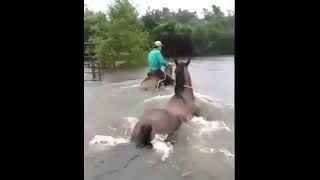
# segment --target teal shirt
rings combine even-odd
[[[148,57],[148,65],[151,70],[156,70],[161,68],[161,66],[168,66],[169,63],[164,59],[159,49],[155,48],[149,52]]]

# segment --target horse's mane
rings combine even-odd
[[[175,84],[176,82],[175,89],[175,94],[182,97],[181,94],[182,90],[183,91],[185,83],[184,72],[184,65],[182,64],[178,64],[176,67],[176,77]]]

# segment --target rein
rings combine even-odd
[[[187,88],[193,89],[193,87],[185,85],[183,86]]]
[[[183,87],[191,89],[193,89],[193,87],[187,85],[183,85]],[[176,86],[176,83],[173,85]]]
[[[156,90],[157,92],[159,89],[160,83],[165,80],[166,80],[166,73],[164,73],[164,76],[165,78],[158,81],[157,87]]]
[[[158,91],[160,86],[160,83],[166,80],[167,76],[165,70],[164,73],[164,79],[160,79],[157,84],[156,91]],[[172,71],[173,71],[173,70],[172,69]]]

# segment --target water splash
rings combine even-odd
[[[124,118],[126,121],[123,125],[126,127],[130,128],[132,131],[135,125],[139,120],[138,118],[134,117],[126,117]]]
[[[195,99],[195,103],[210,103],[208,104],[212,105],[217,108],[224,108],[226,107],[233,108],[233,105],[228,105],[223,103],[221,100],[217,99],[213,99],[212,97],[204,95],[200,93],[196,92],[194,92]],[[172,97],[174,96],[173,92],[172,94],[166,95],[160,95],[149,98],[144,100],[144,103],[147,103],[157,101],[163,101],[168,100]]]
[[[230,158],[234,158],[234,154],[230,153],[227,149],[217,149],[209,147],[194,147],[197,149],[201,152],[204,153],[209,154],[213,154],[218,152],[223,153],[226,157]]]
[[[231,157],[234,158],[235,155],[229,152],[228,150],[224,149],[219,149],[219,153],[220,152],[224,153],[227,157]]]
[[[135,125],[138,121],[138,118],[132,117],[125,117],[126,122],[122,125],[127,129],[125,133],[126,138],[121,137],[117,137],[100,135],[96,135],[89,143],[89,144],[93,149],[95,146],[97,151],[102,151],[108,148],[109,147],[115,146],[119,144],[129,143],[130,141],[129,139],[130,137],[126,135],[132,134],[131,133]],[[162,154],[161,158],[163,162],[168,158],[169,158],[169,154],[173,152],[173,148],[172,144],[168,142],[164,142],[168,135],[164,135],[156,134],[154,139],[151,142],[155,151]]]
[[[118,144],[127,143],[128,143],[128,139],[122,138],[123,137],[116,138],[111,136],[95,135],[94,137],[89,143],[90,146],[97,144],[101,144],[107,146],[114,146]]]
[[[154,102],[155,101],[160,101],[168,99],[172,97],[174,95],[171,94],[169,95],[161,95],[155,96],[151,98],[146,99],[145,98],[144,103]]]
[[[101,147],[96,149],[104,150],[109,147],[124,143],[129,143],[131,134],[134,127],[139,120],[138,118],[134,117],[123,117],[124,121],[120,127],[125,128],[122,135],[119,135],[120,137],[97,135],[90,141],[90,146],[99,145],[97,146]],[[201,116],[199,117],[194,117],[185,125],[193,127],[190,129],[194,135],[196,132],[195,137],[201,137],[213,133],[217,131],[225,131],[232,134],[232,130],[228,127],[224,121],[211,119],[209,120],[206,118]],[[161,159],[164,163],[170,156],[173,151],[173,145],[168,142],[163,142],[168,135],[158,135],[158,133],[152,141],[154,151],[161,154]],[[222,110],[227,106],[219,101],[215,100],[208,96],[203,95],[199,93],[195,93],[195,98],[197,103],[202,103],[202,106],[206,106],[211,109],[218,109],[214,113],[218,112],[221,108]],[[150,103],[157,103],[161,104],[170,99],[174,94],[170,94],[168,95],[160,95],[150,98],[144,100],[144,104],[148,107],[155,107],[147,104]],[[198,151],[205,153],[213,153],[220,152],[224,153],[228,157],[233,157],[235,156],[225,149],[216,149],[209,147],[201,147]],[[138,86],[135,84],[129,87],[133,87]]]
[[[172,144],[168,142],[164,142],[164,141],[167,137],[169,135],[165,134],[167,135],[162,135],[156,134],[154,139],[153,139],[151,143],[152,143],[154,149],[158,152],[163,154],[161,159],[162,159],[163,163],[167,158],[169,158],[170,153],[174,152],[173,151],[173,146]]]
[[[220,121],[208,121],[203,117],[193,117],[191,120],[191,122],[197,125],[203,126],[199,129],[199,134],[200,136],[204,134],[205,133],[209,133],[209,132],[225,130],[229,132],[232,132],[230,128],[224,123],[226,122]]]
[[[139,87],[141,85],[139,84],[134,84],[132,85],[120,87],[120,89],[134,88]]]
[[[89,143],[92,147],[96,145],[101,147],[99,149],[102,151],[108,148],[109,147],[115,146],[121,144],[129,143],[129,139],[127,139],[120,137],[105,136],[101,135],[96,135]],[[174,152],[173,151],[173,145],[167,142],[164,142],[164,140],[167,135],[163,136],[164,135],[156,135],[156,136],[152,141],[153,149],[157,152],[162,154],[162,156],[161,158],[163,162],[168,158],[169,158],[170,153]]]

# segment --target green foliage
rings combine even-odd
[[[112,69],[116,68],[116,61],[125,61],[124,65],[127,67],[139,66],[145,64],[145,58],[147,54],[146,50],[149,44],[149,36],[148,32],[143,31],[144,26],[140,19],[138,19],[138,14],[133,6],[129,2],[128,0],[115,0],[115,4],[108,7],[108,10],[106,14],[100,13],[93,13],[91,12],[86,16],[85,23],[90,24],[88,30],[90,38],[87,39],[96,45],[95,48],[95,52],[97,57],[103,64],[107,64]]]
[[[187,10],[183,10],[182,12],[180,8],[177,13],[175,15],[176,20],[179,22],[183,23],[187,23],[191,21],[192,20],[198,20],[198,18],[196,14],[196,12],[190,12]]]
[[[202,54],[206,54],[208,45],[209,43],[208,37],[209,35],[209,31],[206,27],[205,24],[197,24],[194,28],[192,32],[192,33],[191,37],[194,44],[194,53],[198,55]]]
[[[171,11],[167,8],[163,8],[162,11],[158,10],[148,10],[145,15],[141,18],[150,34],[153,40],[160,40],[165,44],[165,48],[163,50],[165,55],[171,56],[199,55],[234,54],[234,13],[229,10],[227,16],[221,11],[219,7],[212,5],[212,10],[203,9],[204,19],[199,19],[195,12],[190,12],[187,10],[181,10],[179,9],[177,13]]]
[[[84,36],[85,42],[89,42],[95,45],[90,51],[95,53],[97,58],[104,64],[111,68],[115,68],[117,60],[126,62],[121,66],[128,67],[132,67],[146,64],[147,50],[153,41],[158,40],[162,41],[164,45],[163,52],[164,56],[209,55],[230,54],[234,54],[234,12],[230,11],[225,15],[218,6],[212,5],[211,10],[203,9],[204,18],[199,19],[196,12],[190,12],[187,10],[178,10],[178,12],[173,12],[166,8],[160,10],[148,9],[146,13],[140,18],[138,18],[138,13],[128,0],[114,0],[114,4],[108,7],[106,13],[100,12],[95,12],[85,9],[84,18]]]

